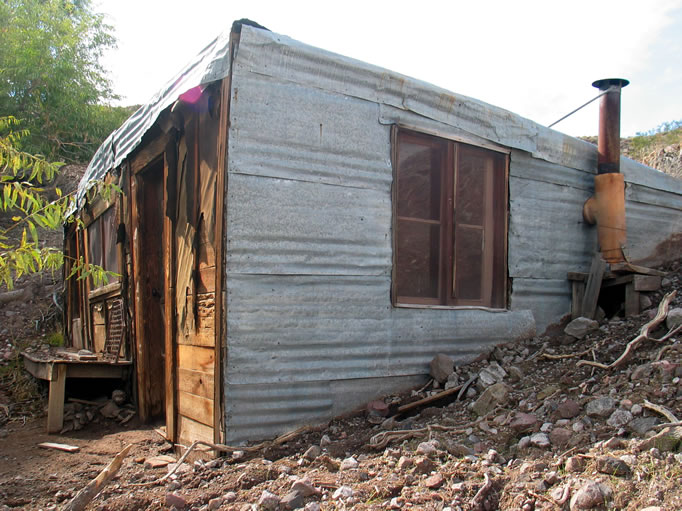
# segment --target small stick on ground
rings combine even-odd
[[[559,355],[553,355],[545,353],[542,354],[541,357],[551,360],[558,360],[571,358],[580,357],[589,354],[591,348],[584,351],[578,353]]]
[[[527,492],[537,499],[543,500],[547,502],[560,508],[561,508],[561,506],[558,502],[551,498],[537,493],[532,491]]]
[[[131,449],[133,445],[129,444],[119,453],[115,457],[109,465],[94,479],[84,488],[76,494],[76,495],[63,509],[63,511],[82,511],[101,491],[111,480],[116,474],[120,468],[124,459]]]
[[[493,482],[489,477],[487,473],[484,473],[484,484],[478,491],[473,498],[471,502],[471,509],[474,510],[485,509],[483,504],[486,497],[491,490],[493,486]]]
[[[649,336],[651,331],[663,322],[667,316],[670,303],[676,295],[676,290],[674,290],[665,295],[659,305],[656,316],[642,327],[639,334],[627,344],[626,348],[619,358],[610,364],[606,364],[585,360],[580,360],[577,364],[577,368],[586,365],[608,370],[618,367],[628,360],[632,352],[637,348],[639,344],[646,340],[651,340]],[[669,338],[669,334],[663,337],[656,342],[662,342],[662,340]]]

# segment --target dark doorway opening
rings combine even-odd
[[[145,391],[146,397],[147,415],[149,419],[165,418],[165,333],[164,302],[163,219],[163,193],[164,163],[162,158],[154,162],[138,176],[138,232],[139,256],[136,263],[139,269],[139,283],[137,290],[140,294],[141,313],[142,323],[141,328],[144,356]]]

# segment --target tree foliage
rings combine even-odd
[[[45,185],[53,180],[62,164],[48,161],[42,156],[37,156],[17,149],[24,137],[29,136],[28,130],[18,130],[19,122],[13,117],[0,117],[0,209],[4,221],[0,225],[0,281],[11,290],[15,279],[26,273],[59,269],[64,262],[64,254],[60,248],[40,246],[39,230],[59,230],[66,223],[80,221],[74,216],[69,214],[75,207],[75,194],[63,194],[59,188],[55,189],[56,199],[51,200],[47,197]],[[86,264],[82,259],[72,263],[70,277],[76,275],[79,279],[91,277],[96,285],[107,280],[112,274],[95,265]],[[94,189],[108,201],[112,194],[120,191],[117,186],[101,184]]]
[[[108,106],[106,102],[116,99],[109,79],[100,62],[103,53],[117,44],[111,27],[105,23],[102,15],[93,11],[89,0],[3,0],[0,4],[0,115],[10,115],[21,120],[26,132],[17,143],[26,152],[71,162],[87,162],[102,140],[128,116],[130,109]]]

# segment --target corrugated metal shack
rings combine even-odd
[[[120,281],[95,290],[89,281],[69,283],[68,322],[73,343],[101,350],[110,328],[106,312],[120,299],[125,306],[128,349],[135,363],[138,407],[143,418],[165,417],[169,439],[184,442],[197,438],[229,442],[263,438],[349,410],[372,398],[422,382],[433,354],[445,351],[463,363],[493,344],[532,336],[569,313],[571,294],[567,271],[587,271],[597,246],[595,229],[582,221],[582,204],[592,194],[597,155],[594,145],[555,132],[505,110],[355,60],[314,48],[263,29],[236,23],[230,33],[220,37],[102,144],[79,188],[81,214],[89,227],[67,233],[67,251],[122,273]],[[672,259],[682,232],[682,182],[625,159],[621,164],[627,182],[628,250],[631,261]],[[118,181],[125,194],[107,204],[86,194],[93,178]]]

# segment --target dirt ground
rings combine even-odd
[[[57,435],[45,435],[45,388],[21,372],[5,372],[0,383],[0,509],[59,510],[128,444],[134,445],[115,478],[89,506],[90,510],[184,509],[213,510],[356,509],[360,510],[425,509],[448,511],[620,509],[638,511],[682,510],[682,443],[661,439],[661,433],[676,431],[662,424],[682,417],[682,335],[679,331],[660,343],[648,340],[639,345],[625,364],[611,371],[576,363],[581,359],[613,362],[654,314],[663,297],[676,291],[669,308],[682,308],[682,260],[668,266],[662,289],[647,295],[652,305],[638,316],[602,318],[598,327],[579,340],[561,330],[523,342],[501,345],[468,365],[456,367],[449,380],[458,385],[478,377],[463,395],[454,394],[409,413],[386,418],[367,408],[299,434],[287,442],[246,453],[241,446],[219,458],[200,452],[158,485],[172,465],[153,468],[148,465],[159,455],[170,455],[173,462],[184,450],[175,451],[153,427],[132,420],[123,426],[100,415],[80,429]],[[492,387],[482,384],[483,374],[505,369],[496,385],[504,387],[504,397],[479,414],[475,409]],[[443,391],[431,385],[407,394],[385,397],[389,410]],[[45,440],[81,447],[77,454],[38,448]],[[26,389],[26,403],[15,397],[17,373]],[[664,322],[651,333],[657,340],[669,331]],[[77,389],[67,389],[67,396],[95,399],[92,388],[88,395],[77,396]],[[33,342],[42,342],[38,332]]]

